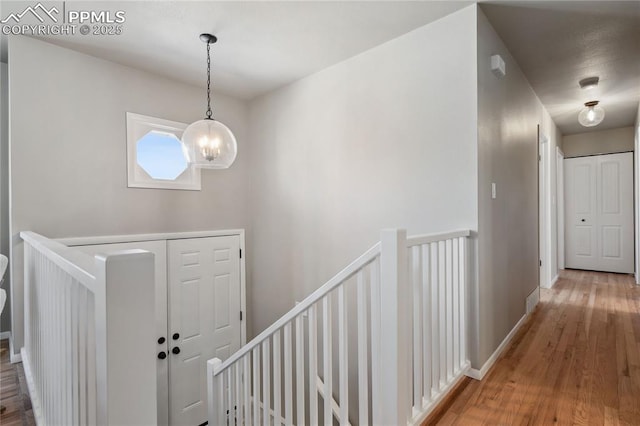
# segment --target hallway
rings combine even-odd
[[[510,346],[482,382],[466,378],[458,388],[455,395],[429,419],[428,424],[488,425],[553,424],[606,425],[621,424],[640,425],[640,310],[640,286],[636,286],[631,275],[613,274],[572,270],[564,270],[552,290],[541,290],[541,303],[514,338]]]

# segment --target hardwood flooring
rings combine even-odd
[[[2,340],[0,343],[0,403],[5,409],[0,415],[0,425],[5,426],[31,426],[35,424],[23,368],[21,363],[11,364],[9,358],[9,349],[8,340]]]
[[[552,290],[541,290],[541,302],[498,361],[481,382],[466,378],[456,391],[425,423],[443,425],[537,425],[560,424],[591,425],[640,425],[640,286],[636,286],[632,276],[628,275],[569,270],[565,270]]]

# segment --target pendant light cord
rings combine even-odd
[[[210,51],[210,42],[207,42],[207,98],[207,107],[206,116],[208,120],[213,120],[212,115],[210,89],[211,84],[210,81],[211,68]]]

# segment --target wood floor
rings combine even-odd
[[[466,378],[455,394],[428,420],[427,424],[450,425],[538,425],[561,424],[592,425],[640,425],[640,286],[635,286],[632,276],[613,274],[565,270],[553,289],[541,291],[541,302],[499,360],[481,382]]]
[[[0,343],[0,403],[5,409],[0,415],[0,425],[5,426],[28,426],[35,425],[35,422],[32,410],[23,369],[21,363],[11,364],[9,358],[8,340],[2,340]]]

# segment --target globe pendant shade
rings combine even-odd
[[[586,105],[584,109],[579,113],[578,120],[581,125],[585,127],[592,127],[600,124],[603,120],[605,116],[605,112],[603,108],[597,105]]]
[[[204,119],[193,123],[186,128],[182,137],[183,149],[189,165],[199,168],[220,169],[225,169],[230,167],[235,160],[237,153],[237,145],[235,137],[229,128],[218,121],[211,119]]]

